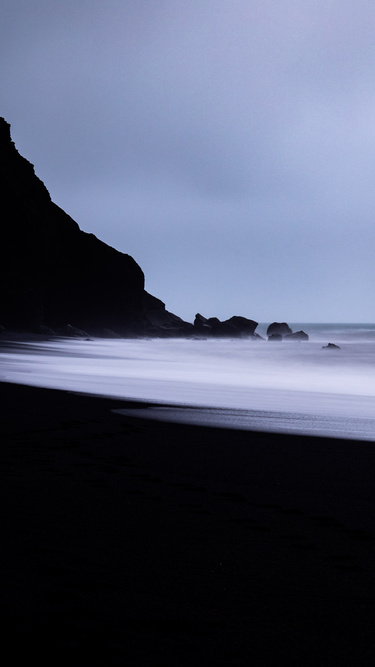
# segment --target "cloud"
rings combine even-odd
[[[19,151],[32,161],[55,201],[76,219],[83,228],[135,257],[144,269],[150,290],[166,301],[169,308],[190,319],[197,308],[230,317],[233,308],[256,319],[271,318],[277,309],[294,319],[308,318],[308,304],[319,320],[329,317],[333,299],[337,319],[374,319],[367,288],[375,273],[368,248],[373,246],[374,117],[375,95],[373,82],[375,5],[367,1],[282,0],[278,2],[239,0],[161,0],[155,4],[141,0],[37,1],[14,0],[2,2],[0,79],[3,101],[1,112],[12,125],[12,133]],[[249,285],[253,285],[253,312],[247,312]],[[329,285],[336,285],[340,275],[342,289],[332,296]]]

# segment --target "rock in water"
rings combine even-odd
[[[308,334],[301,330],[302,331],[295,332],[285,335],[285,339],[292,340],[302,341],[306,341],[310,340]]]
[[[242,337],[247,337],[256,338],[255,330],[259,323],[241,316],[234,316],[227,320],[221,322],[217,317],[206,318],[199,313],[197,313],[194,322],[194,333],[200,335],[215,337],[233,337],[237,338]]]
[[[292,330],[287,323],[283,322],[283,323],[274,322],[268,326],[267,331],[267,336],[270,336],[269,337],[274,334],[278,334],[282,336],[289,335],[287,334],[292,334]]]
[[[233,335],[244,336],[255,336],[255,330],[259,323],[252,320],[241,316],[234,316],[229,319],[224,321],[223,324],[232,329]]]
[[[283,336],[279,333],[271,333],[268,337],[268,341],[274,342],[281,341],[283,340]]]

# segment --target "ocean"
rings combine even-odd
[[[0,380],[5,381],[75,391],[127,399],[138,403],[135,407],[124,408],[123,412],[147,418],[256,430],[317,435],[368,440],[375,440],[375,324],[324,324],[292,323],[293,332],[301,329],[309,334],[309,341],[276,341],[244,339],[70,339],[58,338],[42,342],[14,342],[2,345],[0,351]],[[267,325],[259,325],[256,332],[265,337]],[[329,343],[337,344],[341,349],[321,349]]]

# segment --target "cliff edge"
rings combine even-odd
[[[110,247],[93,235],[83,232],[75,221],[53,202],[46,187],[34,172],[34,166],[19,154],[11,138],[10,127],[4,118],[0,118],[0,182],[1,204],[0,247],[0,324],[6,328],[26,331],[63,330],[68,326],[98,335],[111,331],[118,335],[179,335],[189,331],[192,326],[166,310],[163,302],[148,294],[144,288],[144,273],[133,258]]]

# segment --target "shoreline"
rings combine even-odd
[[[2,408],[2,529],[1,584],[6,633],[15,655],[53,655],[55,664],[90,665],[125,664],[154,665],[218,665],[279,664],[281,654],[290,664],[371,664],[374,656],[375,606],[375,493],[373,487],[375,443],[295,435],[246,431],[143,420],[117,413],[119,409],[140,403],[0,382],[0,404]]]
[[[216,341],[215,345],[200,341],[191,346],[180,340],[122,341],[124,345],[113,341],[97,340],[59,339],[55,341],[1,341],[3,381],[28,384],[32,378],[34,385],[142,402],[146,409],[141,418],[154,418],[163,421],[188,421],[197,425],[276,433],[293,433],[312,436],[375,442],[375,398],[373,394],[373,383],[366,355],[358,350],[361,362],[355,362],[356,354],[347,357],[305,355],[306,345],[283,346],[279,349],[273,344],[262,350],[251,345],[249,359],[242,340],[239,348]],[[340,373],[347,373],[344,384],[339,383]],[[103,371],[103,357],[109,362]],[[332,364],[338,373],[332,373]]]

